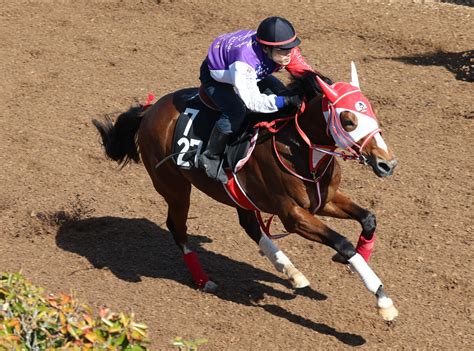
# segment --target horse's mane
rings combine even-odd
[[[316,79],[317,76],[329,84],[332,84],[332,80],[329,78],[319,73],[313,72],[307,72],[299,77],[293,79],[287,87],[289,95],[299,95],[309,101],[316,97],[320,98],[323,94],[320,86]]]

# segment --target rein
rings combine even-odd
[[[304,100],[296,112],[295,115],[276,119],[270,122],[261,122],[256,124],[253,128],[266,128],[269,132],[273,134],[272,141],[274,150],[278,160],[283,167],[291,174],[296,177],[305,181],[318,183],[329,167],[334,156],[340,157],[344,160],[358,160],[363,163],[366,159],[362,155],[351,148],[348,150],[353,154],[349,154],[335,151],[336,147],[313,144],[307,135],[300,126],[299,121],[299,117],[304,111],[306,106]],[[312,178],[305,177],[299,174],[284,162],[276,146],[276,134],[289,124],[288,123],[294,119],[297,132],[308,146],[310,149],[310,159],[312,159],[312,153],[315,151],[330,156],[331,160],[327,164],[325,168],[319,177],[316,176],[317,168],[313,167],[313,164],[310,165],[310,171]],[[366,140],[359,150],[362,150],[366,143],[370,138]],[[276,126],[279,122],[285,122],[277,127]],[[371,135],[372,136],[378,131],[374,131]]]
[[[312,179],[302,176],[288,166],[283,160],[276,146],[276,134],[289,124],[288,123],[294,119],[298,133],[310,147],[310,158],[312,161],[312,151],[316,149],[307,136],[299,126],[298,121],[298,117],[305,111],[305,102],[303,101],[296,112],[294,116],[290,116],[277,119],[270,122],[261,122],[256,124],[253,128],[266,128],[269,132],[273,134],[272,139],[272,145],[278,160],[283,167],[292,175],[304,181],[313,182],[315,185],[318,196],[318,203],[312,212],[315,213],[321,205],[320,181],[322,177],[326,172],[332,162],[332,155],[324,170],[319,177],[316,177],[316,168],[313,167],[313,163],[311,160],[310,170],[312,175]],[[289,234],[270,234],[270,228],[274,215],[271,215],[265,222],[259,209],[255,209],[254,212],[262,232],[271,239],[278,239],[287,236]],[[282,121],[284,123],[277,127],[275,126]]]

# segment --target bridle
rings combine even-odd
[[[380,129],[378,128],[373,131],[369,134],[361,145],[355,143],[351,146],[355,146],[358,150],[357,150],[350,146],[345,149],[350,152],[349,154],[342,151],[336,151],[336,147],[327,148],[329,147],[312,143],[307,135],[300,126],[299,123],[298,118],[304,110],[304,102],[302,106],[297,112],[295,116],[295,123],[298,133],[305,142],[309,147],[309,148],[314,150],[325,154],[342,158],[344,161],[349,160],[357,160],[364,164],[367,162],[366,157],[362,153],[363,148],[365,147],[367,143]],[[336,111],[334,109],[333,105],[329,103],[330,109],[330,118],[338,118]],[[328,128],[326,132],[328,136],[329,134]],[[323,96],[323,104],[325,98]]]
[[[337,137],[343,139],[346,144],[345,150],[349,151],[349,154],[342,152],[334,152],[330,153],[340,157],[344,160],[350,159],[353,160],[359,160],[360,163],[365,164],[367,163],[367,157],[362,154],[364,149],[368,143],[376,134],[381,132],[381,130],[378,126],[369,132],[364,137],[364,141],[360,144],[352,140],[351,138],[346,136],[347,133],[340,128],[336,126],[336,118],[338,121],[340,117],[337,113],[333,104],[325,97],[323,97],[323,106],[326,104],[328,108],[327,125],[327,129],[326,134],[331,134],[329,130],[332,126],[333,133],[337,133]],[[327,153],[327,151],[320,149],[318,151]],[[360,92],[360,90],[356,90],[358,91],[353,92]]]

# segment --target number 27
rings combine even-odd
[[[184,112],[185,114],[190,115],[190,117],[182,137],[177,141],[177,144],[182,147],[179,155],[177,161],[178,166],[190,167],[189,161],[183,161],[183,156],[188,152],[191,147],[197,146],[197,150],[194,159],[195,164],[197,164],[197,159],[201,151],[202,145],[202,140],[194,139],[188,139],[187,136],[194,120],[200,111],[195,109],[190,108],[186,108]]]

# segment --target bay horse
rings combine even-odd
[[[367,289],[376,296],[378,311],[385,320],[393,320],[399,314],[392,301],[385,292],[382,282],[367,263],[375,243],[376,216],[354,202],[338,188],[341,180],[341,169],[336,158],[354,159],[371,166],[376,176],[385,177],[392,174],[397,162],[392,152],[382,138],[378,121],[367,98],[361,93],[355,65],[351,62],[351,83],[339,82],[329,85],[316,74],[295,81],[304,92],[305,103],[294,116],[270,122],[262,129],[251,156],[243,167],[228,179],[237,183],[251,206],[240,206],[232,199],[223,184],[207,177],[199,168],[182,169],[169,159],[172,149],[173,135],[179,114],[183,112],[177,101],[182,90],[167,94],[144,110],[143,105],[132,107],[118,117],[114,124],[109,117],[104,122],[92,121],[100,133],[107,157],[123,166],[131,161],[140,162],[140,156],[157,192],[163,196],[168,206],[166,225],[183,254],[184,260],[196,285],[206,291],[213,291],[217,286],[207,275],[201,265],[197,254],[190,249],[187,240],[187,220],[192,185],[219,202],[237,208],[240,224],[278,271],[287,275],[294,288],[308,287],[309,282],[272,240],[261,220],[260,212],[278,216],[288,232],[296,233],[305,238],[328,246],[335,250],[340,260],[349,264],[352,270],[358,273]],[[363,229],[355,248],[350,241],[314,216],[316,215],[357,220]]]

